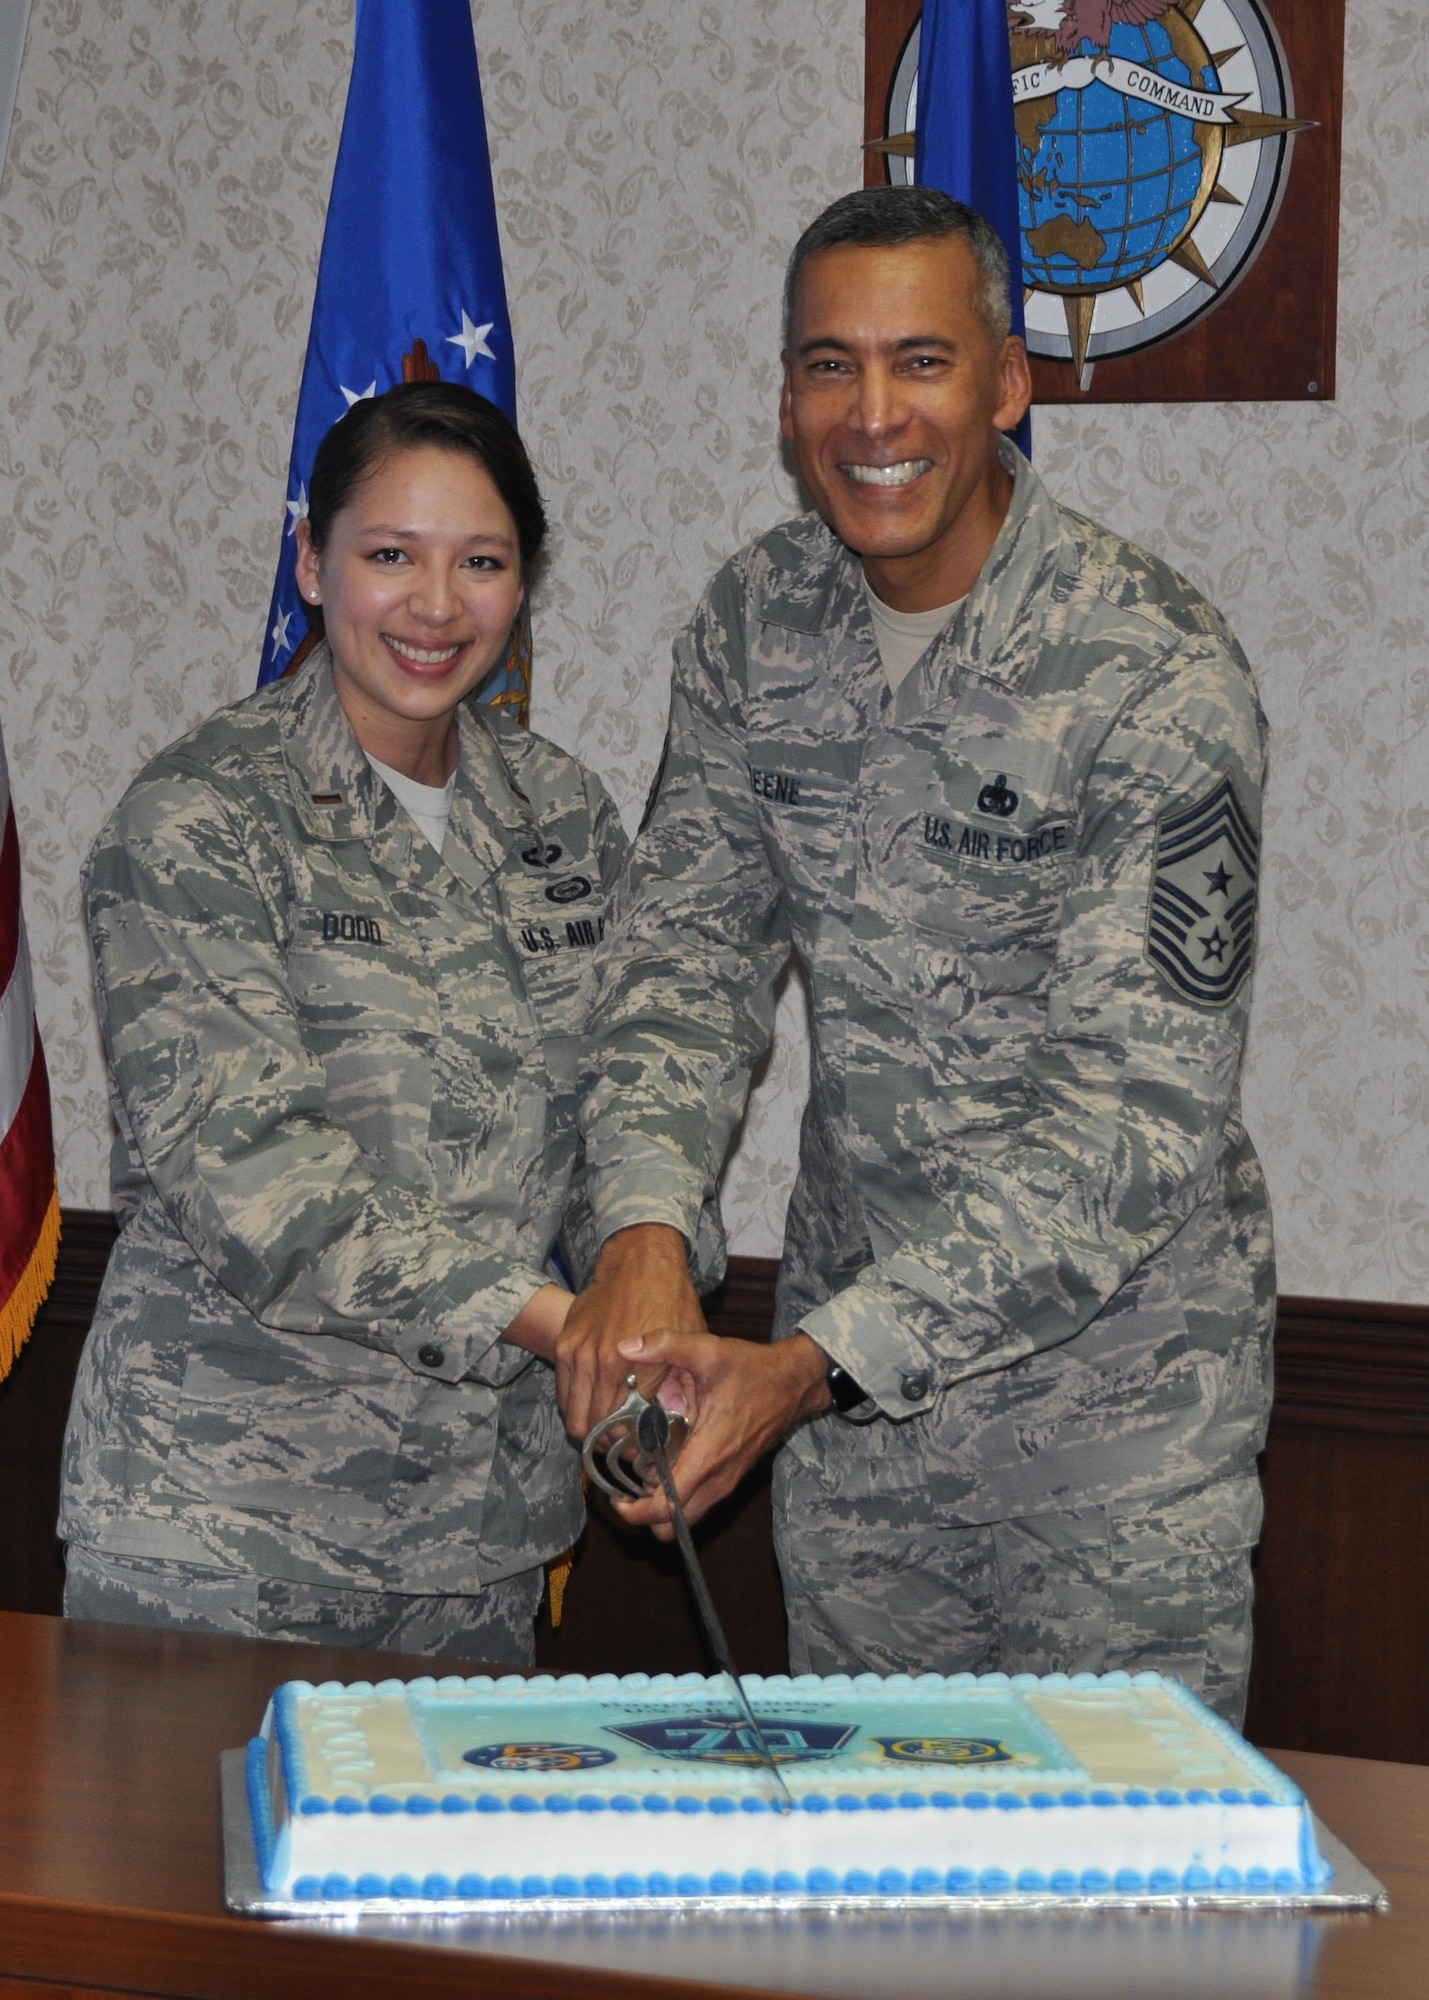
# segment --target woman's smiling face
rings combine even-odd
[[[465,452],[425,446],[398,450],[379,460],[334,519],[325,549],[314,550],[305,521],[299,525],[298,582],[306,601],[321,603],[338,696],[364,749],[399,768],[428,761],[436,746],[453,742],[454,710],[502,658],[524,595],[516,523],[482,464]]]

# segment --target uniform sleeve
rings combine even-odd
[[[581,1142],[558,1238],[561,1265],[573,1288],[579,1290],[589,1283],[594,1271],[598,1247],[591,1201],[591,1180],[584,1142]],[[613,896],[627,863],[630,845],[616,808],[600,780],[591,771],[585,771],[585,793],[592,826],[592,845],[606,897]]]
[[[468,1222],[457,1228],[440,1204],[364,1150],[330,1113],[323,1065],[304,1046],[282,954],[285,899],[281,858],[264,830],[210,775],[170,765],[139,781],[97,843],[86,869],[86,899],[102,1026],[117,1094],[146,1171],[196,1257],[263,1324],[292,1332],[334,1336],[396,1355],[424,1378],[505,1382],[513,1373],[513,1351],[495,1344],[546,1276],[485,1243]]]
[[[593,772],[585,771],[584,786],[592,827],[592,843],[600,871],[602,886],[608,893],[613,892],[623,873],[631,847],[617,809],[605,787]]]
[[[789,930],[758,826],[746,763],[731,709],[730,687],[743,640],[743,590],[733,564],[720,577],[676,647],[668,741],[646,822],[634,845],[600,958],[582,1115],[598,1241],[633,1223],[661,1222],[679,1229],[693,1248],[697,1279],[717,1277],[724,1256],[714,1209],[718,1176],[746,1100],[750,1074],[773,1038],[774,983],[790,952]]]
[[[967,1160],[933,1222],[800,1323],[891,1417],[916,1415],[940,1391],[1066,1341],[1090,1321],[1145,1260],[1169,1240],[1209,1189],[1236,1089],[1246,1024],[1254,910],[1244,882],[1226,887],[1226,924],[1176,940],[1200,860],[1209,880],[1224,849],[1213,829],[1231,826],[1252,887],[1259,834],[1264,725],[1245,663],[1216,639],[1189,641],[1153,665],[1104,738],[1089,779],[1076,873],[1062,912],[1043,1031],[1030,1047],[1022,1080],[1030,1115],[999,1151]]]

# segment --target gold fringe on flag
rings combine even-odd
[[[574,1548],[560,1557],[552,1560],[548,1566],[548,1581],[551,1630],[558,1630],[561,1625],[565,1594],[574,1566]]]
[[[529,727],[529,718],[533,652],[532,634],[528,603],[523,602],[510,637],[508,657],[502,672],[509,675],[514,684],[489,698],[489,706],[514,711],[515,719],[524,727]]]
[[[0,1307],[0,1381],[8,1375],[32,1329],[34,1319],[53,1282],[61,1231],[60,1206],[56,1187],[42,1220],[35,1247],[28,1263],[8,1297]]]
[[[566,1592],[573,1571],[579,1539],[562,1555],[552,1560],[547,1568],[551,1630],[558,1630],[561,1623]],[[583,1468],[581,1478],[583,1501],[588,1499],[590,1480]]]

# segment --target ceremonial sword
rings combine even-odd
[[[627,1400],[593,1427],[583,1443],[582,1462],[589,1477],[612,1497],[647,1498],[658,1483],[671,1507],[676,1540],[707,1642],[721,1671],[731,1684],[747,1730],[775,1790],[774,1806],[781,1812],[794,1811],[794,1802],[744,1688],[707,1585],[672,1472],[672,1464],[688,1434],[686,1420],[640,1393],[634,1373],[626,1376]]]

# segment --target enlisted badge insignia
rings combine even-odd
[[[521,858],[528,865],[535,868],[549,868],[562,858],[564,850],[557,842],[539,839],[521,849]]]
[[[1253,951],[1259,847],[1259,838],[1240,801],[1233,781],[1227,776],[1192,805],[1167,812],[1159,819],[1144,953],[1176,995],[1203,1007],[1220,1008],[1232,1002],[1249,973]]]
[[[477,1747],[463,1752],[463,1761],[473,1765],[499,1770],[524,1772],[545,1771],[570,1771],[600,1767],[616,1761],[615,1752],[596,1746],[541,1741],[496,1743]]]
[[[1014,1755],[999,1740],[964,1737],[877,1737],[876,1741],[891,1761],[927,1764],[967,1766],[1014,1762]]]
[[[993,780],[983,785],[977,796],[977,811],[1000,818],[1008,818],[1016,811],[1020,801],[1019,794],[1008,786],[1006,773],[998,773]]]
[[[758,1744],[743,1717],[713,1714],[611,1726],[613,1732],[661,1755],[691,1761],[757,1766],[765,1762]],[[855,1735],[857,1726],[795,1718],[758,1717],[766,1744],[775,1761],[816,1761],[831,1757]]]

